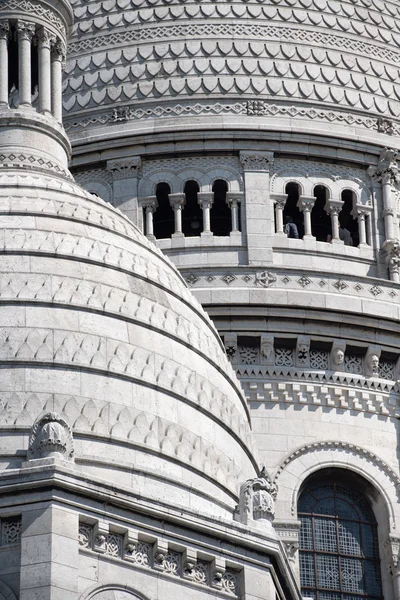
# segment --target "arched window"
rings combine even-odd
[[[183,209],[182,230],[185,236],[190,237],[199,236],[203,230],[203,218],[202,211],[198,203],[199,184],[195,181],[191,180],[186,182],[184,189],[185,199],[185,205]]]
[[[287,198],[285,206],[283,213],[283,220],[285,224],[287,221],[287,217],[290,217],[296,225],[299,233],[299,238],[302,238],[304,234],[303,216],[297,205],[300,195],[300,187],[296,182],[291,182],[286,185],[285,192],[287,194]]]
[[[226,195],[229,188],[225,180],[216,180],[213,185],[212,189],[214,196],[211,212],[211,230],[215,236],[229,236],[232,228],[231,220],[231,211],[226,202]]]
[[[353,209],[354,205],[354,192],[348,189],[343,191],[341,195],[341,199],[344,203],[341,210],[339,214],[339,222],[342,229],[346,228],[350,233],[352,241],[352,246],[358,246],[359,242],[359,238],[358,225],[357,221],[351,213]]]
[[[170,187],[168,183],[163,182],[157,184],[156,188],[157,208],[153,216],[153,222],[154,236],[158,239],[170,238],[174,231],[174,213],[169,201],[169,195],[171,192]]]
[[[317,185],[314,189],[314,195],[316,198],[314,206],[311,213],[311,224],[313,236],[319,241],[327,242],[328,236],[332,236],[331,225],[331,219],[325,210],[325,208],[328,198],[328,191],[326,187],[322,185]]]
[[[354,474],[350,477],[338,469],[320,471],[317,478],[310,478],[303,488],[298,501],[298,515],[301,522],[300,535],[300,572],[302,593],[304,597],[310,597],[316,600],[376,600],[382,598],[382,589],[376,520],[366,493],[367,482]]]

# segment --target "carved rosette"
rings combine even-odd
[[[72,461],[74,452],[72,430],[68,424],[61,416],[54,412],[49,412],[38,418],[35,422],[30,433],[28,453],[28,459],[61,458],[68,461]]]

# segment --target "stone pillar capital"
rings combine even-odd
[[[272,165],[274,159],[274,155],[272,152],[252,151],[244,151],[240,153],[240,161],[245,171],[262,171],[269,172]]]
[[[316,200],[316,197],[312,196],[300,196],[298,202],[297,201],[297,206],[301,212],[311,212]]]
[[[4,39],[8,40],[10,36],[10,28],[9,21],[7,20],[0,20],[0,39]]]
[[[330,215],[338,215],[341,211],[344,204],[344,202],[340,200],[337,200],[329,199],[326,203],[325,207],[324,207],[327,214]]]
[[[214,201],[214,193],[212,192],[198,192],[197,196],[198,200],[198,203],[202,209],[211,208],[212,205]]]
[[[270,198],[273,202],[276,208],[283,210],[285,207],[287,200],[288,195],[285,192],[284,194],[278,193],[270,193]]]
[[[176,193],[174,194],[169,194],[169,200],[171,207],[175,210],[181,210],[185,204],[186,199],[184,193]]]
[[[23,21],[18,21],[17,25],[17,29],[18,39],[21,40],[27,40],[30,42],[35,34],[35,32],[36,28],[34,23],[27,22]]]
[[[45,47],[49,49],[54,46],[55,42],[56,44],[56,39],[54,35],[48,30],[46,28],[42,27],[38,32],[38,41],[41,46],[41,47]]]
[[[358,219],[359,218],[364,218],[370,214],[372,210],[372,207],[365,206],[365,205],[358,204],[352,209],[351,214],[354,218]]]
[[[226,203],[230,206],[237,205],[238,203],[243,201],[243,192],[238,191],[236,192],[229,192],[229,190],[226,194]]]
[[[111,172],[114,179],[123,179],[136,178],[138,171],[141,166],[141,160],[140,156],[135,156],[129,158],[123,159],[111,160],[107,162],[107,170]]]
[[[139,203],[141,207],[154,213],[158,206],[157,197],[155,196],[150,196],[139,200]]]

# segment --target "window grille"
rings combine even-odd
[[[319,600],[382,600],[382,592],[376,520],[366,497],[356,489],[345,485],[341,482],[334,480],[329,483],[312,483],[304,489],[299,498],[298,511],[301,524],[300,533],[300,572],[302,592],[303,596]]]

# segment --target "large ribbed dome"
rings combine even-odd
[[[254,460],[248,447],[249,427],[245,402],[215,329],[204,312],[191,295],[176,269],[122,214],[94,196],[89,195],[63,175],[18,168],[18,163],[28,162],[30,158],[19,155],[0,171],[1,249],[0,253],[1,347],[1,427],[12,431],[6,442],[12,468],[20,464],[21,435],[27,436],[34,419],[45,411],[56,411],[74,428],[75,458],[87,475],[102,478],[156,500],[221,514],[232,510],[241,479],[254,474]]]
[[[187,128],[184,116],[223,117],[242,115],[241,120],[229,119],[229,126],[252,126],[252,119],[262,117],[262,125],[281,126],[294,118],[299,125],[321,121],[330,122],[331,126],[352,125],[357,128],[385,130],[384,124],[376,122],[382,115],[397,120],[400,114],[399,66],[400,62],[400,9],[397,2],[377,0],[234,0],[230,1],[162,0],[74,0],[75,30],[70,46],[64,101],[67,129],[73,141],[81,139],[83,132],[91,132],[98,137],[113,135],[113,127],[120,121],[130,121],[128,129],[133,132],[144,121],[154,119],[164,126],[174,117],[181,117],[178,122]]]

